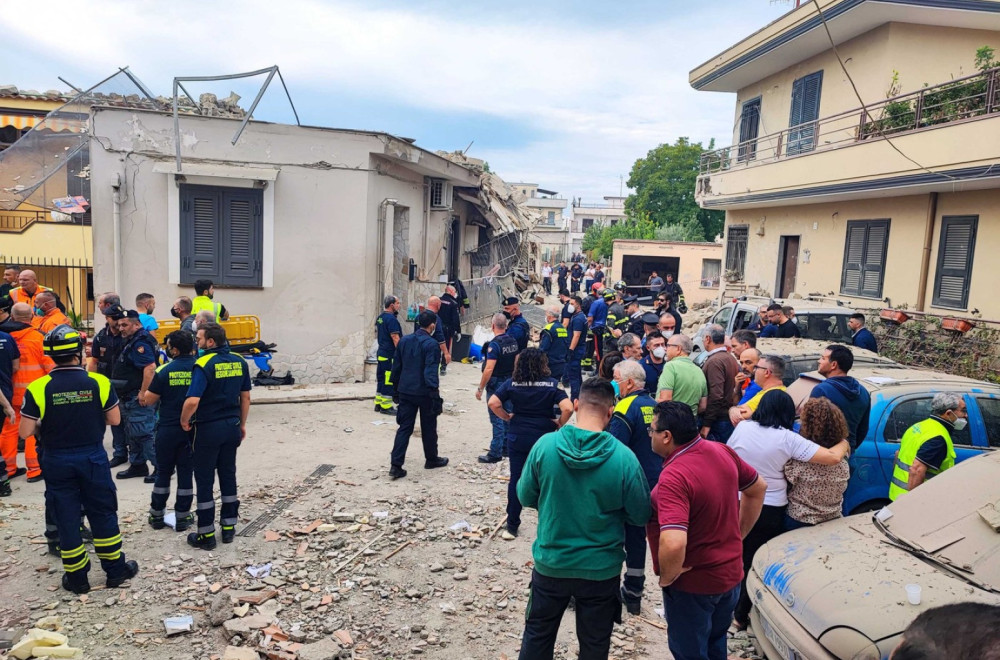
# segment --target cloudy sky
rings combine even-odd
[[[0,83],[38,89],[64,88],[57,75],[83,88],[127,65],[154,93],[169,95],[172,77],[243,72],[279,64],[303,124],[384,131],[413,138],[424,148],[456,150],[473,143],[468,155],[486,159],[507,181],[530,181],[591,203],[616,193],[635,160],[657,145],[681,137],[729,144],[735,111],[733,95],[693,91],[688,84],[689,70],[789,10],[792,5],[770,0],[679,1],[509,0],[500,4],[449,0],[252,0],[241,2],[98,0],[86,3],[50,0],[39,11],[66,19],[64,23],[24,20],[24,14],[0,12]],[[279,87],[273,85],[255,116],[270,121],[295,121]],[[253,82],[188,85],[193,94],[210,91],[222,96],[235,89],[247,107],[256,90]]]

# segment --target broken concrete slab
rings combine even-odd
[[[222,660],[259,660],[260,656],[255,650],[245,647],[241,647],[227,646],[222,657]]]

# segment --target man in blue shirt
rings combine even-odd
[[[593,365],[596,370],[599,366],[603,355],[604,336],[606,329],[608,310],[605,293],[610,291],[610,295],[613,299],[613,291],[607,290],[602,290],[597,292],[596,298],[590,306],[587,312],[587,319],[593,338],[592,342],[588,342],[587,356],[593,358]]]
[[[508,322],[505,314],[495,314],[492,319],[491,325],[494,337],[487,345],[481,380],[476,393],[477,400],[481,400],[485,390],[488,400],[503,383],[511,377],[518,352],[517,340],[508,332]],[[480,463],[498,463],[508,454],[507,442],[508,424],[488,408],[492,431],[492,437],[488,453],[478,458]],[[505,411],[510,412],[509,408],[505,406]]]
[[[187,538],[188,545],[209,551],[216,547],[214,518],[215,508],[213,489],[217,472],[221,495],[220,521],[223,543],[231,543],[235,537],[235,526],[238,520],[239,500],[237,494],[236,463],[237,450],[246,435],[246,423],[249,411],[251,383],[248,366],[243,358],[230,352],[225,330],[219,324],[207,323],[198,327],[197,334],[198,347],[205,352],[192,367],[191,383],[180,416],[180,428],[189,432],[193,430],[193,452],[194,474],[197,486],[197,532],[190,533]]]
[[[567,364],[564,372],[566,381],[570,388],[570,398],[574,403],[578,400],[582,382],[582,361],[586,351],[587,319],[581,310],[582,300],[579,295],[573,295],[570,300],[572,311],[568,326],[568,336],[569,342]]]
[[[176,467],[177,473],[177,491],[174,508],[176,516],[175,531],[184,531],[194,523],[194,517],[191,513],[191,505],[194,493],[191,446],[192,434],[180,427],[180,417],[183,405],[186,400],[196,356],[194,335],[182,329],[169,333],[165,339],[166,351],[171,360],[157,369],[147,393],[147,402],[151,405],[159,404],[159,416],[156,428],[155,445],[157,464],[157,474],[151,498],[149,524],[155,529],[163,529],[166,504],[170,494],[170,479]]]
[[[153,295],[148,293],[141,293],[135,298],[136,308],[139,313],[139,319],[144,330],[151,333],[159,328],[158,322],[152,315],[155,309],[155,299]]]
[[[390,415],[396,415],[396,410],[392,404],[394,393],[394,388],[391,380],[392,360],[397,345],[402,335],[402,329],[397,317],[401,306],[400,299],[393,295],[387,295],[384,300],[384,311],[380,314],[375,323],[377,334],[377,348],[376,357],[377,361],[376,382],[375,412]]]
[[[851,315],[848,321],[848,325],[854,334],[852,337],[852,344],[857,347],[878,353],[878,348],[876,340],[874,336],[865,326],[865,316],[861,313],[856,313]]]
[[[146,403],[145,396],[155,372],[158,353],[157,341],[142,327],[138,311],[129,309],[119,323],[120,332],[125,342],[112,368],[111,381],[121,402],[121,412],[128,447],[130,467],[117,473],[115,478],[122,479],[142,477],[146,483],[154,483],[156,474],[150,475],[147,460],[153,464],[155,473],[154,433],[156,418],[156,407]]]
[[[421,426],[421,437],[425,458],[425,469],[433,469],[447,466],[448,459],[438,454],[437,417],[441,414],[443,402],[439,393],[439,366],[441,358],[441,348],[433,337],[437,316],[433,311],[423,310],[417,317],[418,329],[398,341],[392,364],[391,380],[394,384],[398,406],[397,421],[399,425],[392,448],[389,475],[393,480],[405,477],[407,473],[403,468],[407,448],[419,413]]]
[[[520,300],[516,297],[508,297],[504,301],[503,313],[508,319],[507,333],[516,340],[518,347],[518,352],[523,351],[527,346],[531,334],[530,325],[520,312]]]

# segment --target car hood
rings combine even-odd
[[[754,556],[753,570],[778,601],[782,603],[799,624],[817,639],[833,627],[850,627],[875,642],[901,633],[917,614],[932,607],[960,601],[977,601],[1000,605],[1000,596],[972,586],[903,549],[891,545],[872,521],[872,514],[866,513],[783,534],[764,545]],[[922,600],[919,606],[908,605],[905,586],[912,583],[922,586]]]

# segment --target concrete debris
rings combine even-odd
[[[260,657],[258,653],[252,649],[243,647],[227,646],[222,657],[222,660],[259,660]]]

